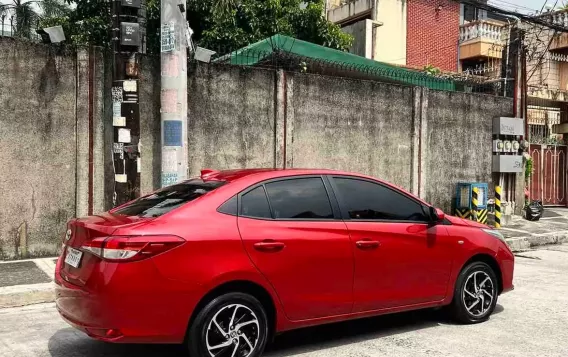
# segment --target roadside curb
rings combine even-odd
[[[511,238],[506,239],[507,243],[513,252],[519,252],[529,250],[534,247],[549,245],[561,244],[567,242],[568,242],[568,232],[563,231],[561,232],[557,232],[538,234],[533,234],[528,236]]]
[[[19,285],[0,288],[0,309],[5,308],[17,307],[41,303],[55,302],[54,283],[40,283],[42,284]]]

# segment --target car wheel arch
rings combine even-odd
[[[218,285],[205,294],[196,305],[190,317],[187,328],[188,331],[200,311],[211,301],[217,297],[232,292],[238,292],[248,294],[256,298],[262,305],[266,312],[269,322],[269,332],[273,337],[276,331],[278,313],[278,309],[273,296],[265,287],[255,282],[248,280],[233,280]]]
[[[495,257],[489,254],[483,253],[477,253],[467,260],[461,267],[459,271],[460,272],[466,267],[470,264],[474,262],[482,262],[487,264],[494,272],[497,278],[498,282],[498,294],[500,295],[503,290],[503,278],[501,268]]]

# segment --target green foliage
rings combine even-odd
[[[441,74],[441,70],[439,68],[435,67],[432,65],[426,65],[425,67],[424,65],[423,71],[430,75],[436,76],[440,74]]]
[[[340,27],[328,21],[323,17],[324,5],[324,0],[225,0],[217,2],[198,0],[188,0],[188,20],[191,26],[195,31],[195,39],[200,45],[214,50],[225,49],[237,49],[279,33],[310,42],[341,50],[347,50],[352,43],[352,37],[342,32]]]
[[[32,31],[35,27],[39,18],[38,14],[32,5],[37,1],[25,0],[12,0],[5,4],[0,4],[0,16],[5,14],[8,18],[13,16],[13,24],[14,28],[12,30],[15,37],[31,38]]]
[[[352,42],[352,37],[342,32],[339,26],[329,22],[323,16],[324,0],[216,0],[187,0],[187,19],[194,32],[194,41],[200,45],[217,51],[221,49],[234,50],[279,33],[336,49],[347,50]],[[109,42],[109,2],[102,0],[64,0],[76,3],[76,8],[69,13],[57,14],[43,20],[41,25],[62,25],[68,38],[75,44],[92,44],[106,47]],[[147,0],[147,48],[149,53],[159,54],[160,37],[160,0]],[[306,3],[305,7],[300,5]]]
[[[526,158],[525,159],[525,182],[528,184],[532,175],[533,171],[533,160],[530,156]]]

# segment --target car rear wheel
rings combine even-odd
[[[266,313],[261,303],[251,295],[236,292],[222,295],[209,302],[198,314],[190,327],[188,337],[190,357],[260,357],[268,341],[268,321]]]
[[[451,307],[452,317],[459,322],[471,324],[486,321],[494,311],[497,302],[498,292],[498,282],[495,273],[491,267],[485,263],[481,262],[473,262],[464,268],[458,277],[455,288],[453,301]]]

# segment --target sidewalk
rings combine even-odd
[[[0,308],[14,307],[54,301],[54,285],[53,281],[56,259],[52,258],[4,262],[0,261]],[[539,222],[530,222],[519,217],[514,217],[511,224],[500,230],[506,238],[509,245],[514,252],[520,252],[540,245],[553,244],[568,242],[568,209],[559,208],[555,209],[546,208],[544,217]]]
[[[518,216],[513,216],[512,223],[500,229],[512,250],[516,252],[527,250],[533,247],[550,244],[559,244],[564,242],[568,242],[568,208],[545,208],[544,216],[540,221],[532,222],[526,220]]]
[[[54,301],[54,285],[53,281],[56,259],[54,258],[39,259],[4,262],[0,261],[0,308],[13,307]]]

